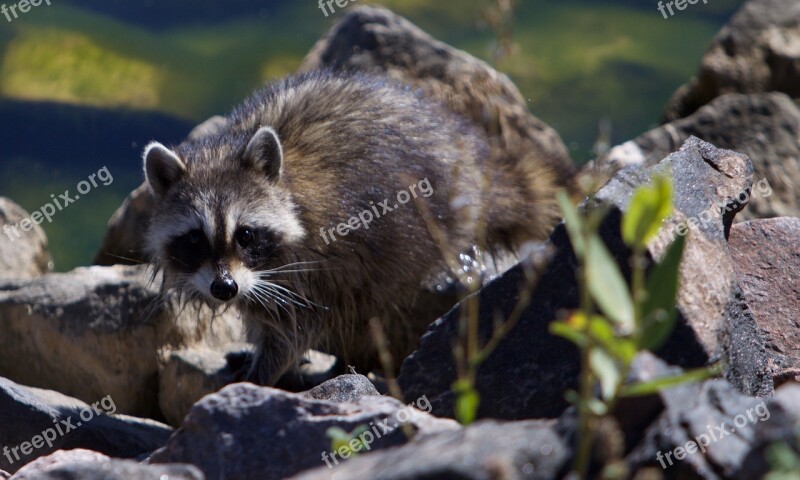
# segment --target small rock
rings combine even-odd
[[[196,467],[188,465],[144,465],[131,461],[113,459],[99,453],[86,450],[77,449],[75,450],[60,450],[46,457],[42,457],[20,469],[12,478],[16,480],[166,480],[205,480],[204,475]]]
[[[30,221],[30,214],[8,198],[0,197],[0,226],[2,230],[0,234],[0,278],[4,277],[18,279],[38,277],[52,271],[53,263],[48,248],[47,237],[40,226]],[[27,226],[19,224],[26,218],[31,225],[27,233],[22,227]]]
[[[379,392],[368,378],[362,375],[343,375],[327,381],[302,394],[307,398],[317,400],[324,400],[336,403],[349,403],[356,402],[364,396],[380,396]]]

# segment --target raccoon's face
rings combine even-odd
[[[145,176],[158,201],[147,236],[147,247],[154,261],[163,269],[167,288],[177,288],[213,303],[265,299],[264,290],[283,288],[265,279],[280,266],[284,251],[304,237],[304,231],[288,193],[281,185],[283,153],[279,138],[271,128],[261,127],[243,148],[227,145],[209,145],[200,149],[182,148],[173,151],[158,143],[149,144],[144,153]]]

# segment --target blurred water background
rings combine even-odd
[[[0,15],[0,192],[32,212],[68,188],[74,195],[76,184],[106,165],[115,180],[110,186],[96,188],[42,225],[48,235],[57,271],[91,263],[109,217],[128,193],[142,181],[140,151],[149,140],[178,143],[195,124],[214,114],[223,114],[260,84],[293,72],[313,45],[343,13],[341,9],[326,18],[313,0],[52,0],[9,22]],[[377,3],[358,0],[351,4],[380,3],[405,16],[437,38],[494,63],[517,83],[533,113],[558,130],[578,164],[590,159],[600,124],[611,125],[611,144],[619,143],[655,126],[670,95],[693,74],[712,37],[743,2],[739,0],[712,0],[692,6],[665,21],[653,0],[519,0],[508,29],[514,47],[506,57],[495,55],[509,38],[491,27],[493,0],[384,0]]]

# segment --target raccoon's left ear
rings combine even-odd
[[[146,148],[143,155],[145,176],[147,182],[155,194],[160,197],[164,197],[169,189],[183,175],[186,170],[186,166],[180,158],[171,150],[157,142],[152,142]]]
[[[283,159],[283,152],[281,143],[276,132],[271,127],[261,127],[254,135],[247,146],[243,157],[245,166],[254,168],[263,173],[270,181],[277,182],[281,174]]]

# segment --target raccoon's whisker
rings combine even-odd
[[[279,295],[278,296],[278,292],[274,292],[268,289],[266,285],[260,284],[255,284],[252,289],[258,292],[262,295],[281,308],[285,311],[287,315],[291,315],[291,311],[290,313],[284,304],[288,302]]]
[[[174,261],[181,264],[182,265],[188,268],[189,266],[184,262],[177,258],[173,256],[170,256],[169,258]]]
[[[288,307],[296,306],[298,307],[305,308],[308,306],[302,304],[295,300],[268,286],[263,286],[263,293],[269,297],[274,303],[276,305],[281,308],[285,311],[287,315],[292,316],[292,312],[288,311]]]
[[[282,266],[271,269],[263,270],[266,272],[273,272],[280,271],[285,268],[288,268],[293,266],[304,265],[316,264],[323,263],[323,261],[302,261],[298,262],[295,262],[283,265]]]
[[[270,282],[263,282],[267,287],[271,287],[275,292],[276,294],[282,292],[287,300],[302,308],[309,308],[312,306],[320,307],[320,306],[312,302],[303,296],[297,293],[277,284]]]

